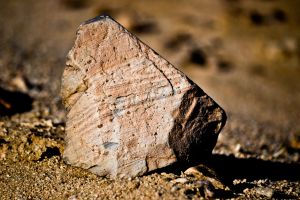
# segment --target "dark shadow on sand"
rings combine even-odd
[[[217,155],[215,153],[209,161],[204,163],[208,166],[212,168],[216,171],[216,173],[226,180],[241,179],[253,180],[262,179],[267,179],[275,181],[282,180],[296,181],[300,181],[300,163],[288,163],[269,161],[253,158],[237,158],[233,156]]]
[[[29,111],[33,108],[32,107],[33,100],[28,94],[16,91],[10,91],[0,87],[0,117],[3,116],[9,116],[13,115],[17,113],[21,113]]]
[[[284,180],[295,181],[300,181],[300,163],[288,163],[269,161],[253,158],[237,158],[233,156],[230,156],[214,154],[209,158],[205,159],[207,160],[198,164],[203,164],[210,168],[214,170],[219,177],[226,183],[231,183],[235,179],[247,179],[248,181],[255,180],[264,179],[268,179],[274,181]],[[174,164],[174,165],[157,170],[154,172],[168,172],[172,173],[179,174],[191,165],[187,166],[179,163]]]

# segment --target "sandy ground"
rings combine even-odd
[[[297,10],[300,1],[296,0],[235,1],[231,0],[192,0],[184,1],[166,0],[132,1],[54,0],[48,1],[18,0],[8,1],[0,0],[0,7],[0,86],[0,199],[197,199],[206,198],[269,199],[300,199],[300,86],[299,82],[300,68],[300,31],[299,26],[300,16]],[[77,27],[84,21],[103,13],[109,14],[185,73],[220,104],[228,114],[227,124],[221,133],[212,157],[198,166],[199,174],[187,175],[183,173],[188,166],[172,166],[141,177],[130,179],[110,180],[67,165],[62,160],[65,114],[59,95],[61,76],[65,61],[66,54],[73,44]]]

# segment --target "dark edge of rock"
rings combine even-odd
[[[115,21],[113,18],[108,15],[101,15],[96,17],[95,17],[86,21],[82,23],[82,25],[86,25],[97,21],[100,21],[107,18],[111,19]]]
[[[225,125],[227,118],[225,111],[210,97],[200,88],[195,84],[193,84],[192,88],[183,96],[183,100],[179,108],[179,113],[178,117],[174,120],[174,126],[169,134],[169,145],[173,150],[179,162],[194,163],[201,161],[211,155],[211,153],[217,142],[218,136],[220,132]],[[194,108],[193,107],[191,113],[186,113],[182,111],[190,111],[190,107],[193,103],[193,101],[197,101]],[[220,113],[220,116],[216,116],[215,113]],[[211,115],[213,117],[211,120]],[[188,115],[188,118],[185,116]]]

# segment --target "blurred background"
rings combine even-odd
[[[227,124],[219,138],[215,153],[233,154],[237,157],[254,157],[291,162],[299,162],[300,142],[300,27],[299,0],[187,0],[183,1],[175,0],[112,0],[108,1],[84,0],[8,0],[0,0],[0,115],[5,119],[16,118],[22,121],[29,120],[33,112],[35,117],[52,120],[55,124],[64,124],[65,112],[59,96],[61,76],[65,65],[66,55],[74,43],[76,30],[81,23],[98,15],[106,14],[111,16],[186,74],[223,107],[228,115]]]

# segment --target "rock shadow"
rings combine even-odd
[[[300,163],[288,163],[271,161],[267,161],[255,158],[237,158],[233,156],[218,155],[216,154],[211,157],[211,159],[205,163],[209,167],[215,170],[217,174],[221,176],[223,180],[232,182],[235,179],[247,179],[248,181],[262,179],[268,179],[274,181],[284,180],[295,181],[300,181]]]
[[[0,89],[0,116],[9,116],[13,115],[17,113],[21,113],[29,111],[32,109],[32,105],[33,99],[27,94],[21,92],[11,91],[1,88]]]
[[[206,159],[207,160],[200,163],[203,164],[215,171],[216,173],[223,182],[230,185],[234,179],[247,179],[247,181],[250,181],[262,179],[268,179],[272,181],[288,180],[289,181],[300,181],[300,163],[288,163],[271,161],[267,161],[255,158],[237,158],[232,155],[232,156],[221,155],[217,154],[213,154],[211,157]],[[179,174],[184,171],[190,166],[180,163],[176,163],[172,165],[161,169],[156,170],[155,172],[159,173],[163,172]]]

